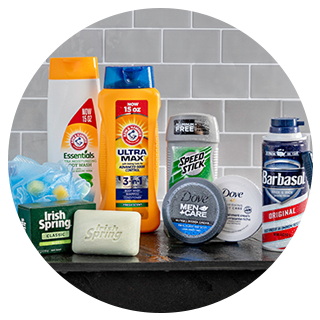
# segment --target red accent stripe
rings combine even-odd
[[[139,114],[143,115],[148,116],[148,101],[146,100],[120,100],[116,101],[116,118],[122,115],[135,114]]]
[[[297,249],[306,248],[308,245],[308,236],[306,239],[300,242],[295,244],[292,246],[281,248],[278,249]]]
[[[282,240],[293,237],[298,227],[298,226],[295,227],[279,231],[272,232],[263,234],[262,237],[262,243],[275,241]]]
[[[263,221],[264,223],[274,221],[278,221],[294,217],[304,212],[307,204],[307,199],[295,205],[290,206],[279,209],[267,211],[263,212]]]
[[[97,129],[96,119],[93,101],[90,97],[81,107],[76,113],[70,121],[68,125],[75,124],[84,123],[92,126]]]

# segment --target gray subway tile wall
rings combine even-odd
[[[23,95],[23,98],[38,98],[40,97],[47,98],[48,90],[49,65],[50,64],[43,64],[45,65],[41,65],[29,83]]]
[[[209,65],[192,65],[192,93],[194,98],[249,98],[249,66],[243,65]]]
[[[164,30],[163,35],[163,61],[173,63],[214,63],[220,61],[220,32],[216,30]]]
[[[226,132],[261,132],[261,128],[268,128],[270,125],[270,119],[273,117],[279,117],[281,114],[281,105],[280,101],[246,100],[230,100],[225,102],[225,118],[226,116],[225,128]],[[265,115],[261,118],[261,114]]]
[[[311,145],[310,130],[302,104],[294,87],[283,70],[265,49],[252,39],[226,22],[199,13],[174,9],[147,9],[121,13],[92,24],[71,37],[52,53],[35,73],[24,93],[14,118],[9,146],[9,161],[19,154],[30,157],[41,163],[47,161],[46,115],[49,65],[50,57],[69,56],[98,56],[101,86],[103,85],[105,65],[127,64],[131,65],[150,64],[154,66],[155,84],[161,95],[161,110],[158,118],[160,149],[160,175],[158,193],[158,198],[160,205],[166,190],[166,148],[165,133],[168,119],[172,115],[183,112],[209,113],[217,117],[220,133],[219,176],[234,174],[245,176],[260,186],[261,156],[261,144],[263,135],[268,131],[271,116],[296,116],[306,120],[306,126],[301,128]]]
[[[154,64],[154,68],[155,84],[160,93],[162,98],[172,99],[177,98],[191,98],[191,86],[190,82],[191,74],[190,70],[191,66],[182,64],[183,65],[165,64]]]
[[[120,30],[116,30],[106,30],[104,34],[105,36],[105,61],[116,63],[159,63],[161,60],[161,31],[153,29],[142,29]]]
[[[22,99],[19,104],[12,126],[13,131],[47,131],[47,100],[43,99],[39,99],[35,100],[30,99],[26,100]]]

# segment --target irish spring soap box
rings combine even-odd
[[[71,200],[69,201],[60,201],[41,203],[34,203],[18,205],[18,213],[21,223],[33,244],[39,252],[41,254],[46,254],[59,253],[71,251],[73,218],[75,211],[81,209],[96,210],[96,203],[80,200]]]

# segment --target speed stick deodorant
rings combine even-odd
[[[141,232],[151,232],[157,229],[160,223],[160,213],[157,202],[157,191],[159,167],[158,134],[157,119],[160,107],[160,94],[154,86],[153,70],[152,66],[114,67],[107,66],[105,71],[104,89],[99,93],[99,108],[102,116],[100,154],[99,162],[102,198],[101,209],[105,210],[138,211],[141,215]]]
[[[98,159],[99,155],[99,149],[98,134],[100,127],[100,119],[98,107],[98,96],[100,88],[97,57],[68,57],[64,58],[50,58],[48,93],[48,112],[47,116],[48,138],[48,162],[57,162],[61,159],[73,167],[73,174],[82,178],[90,183],[91,189],[85,200],[91,201],[95,202],[98,209],[100,201],[100,189]]]
[[[307,149],[306,137],[301,135],[299,126],[304,125],[304,121],[299,121],[298,118],[273,118],[271,121],[270,133],[264,137],[262,149],[262,174],[263,196],[263,216],[262,241],[264,249],[275,251],[280,251],[284,250],[293,236],[300,222],[306,206],[308,197],[308,184],[305,170],[302,158],[302,154],[306,153]]]
[[[166,135],[167,145],[167,189],[170,189],[175,183],[186,178],[196,177],[205,179],[211,181],[217,179],[218,169],[218,155],[219,133],[217,120],[214,116],[206,114],[196,114],[190,113],[188,114],[180,114],[169,117]]]

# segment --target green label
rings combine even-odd
[[[116,203],[116,207],[123,208],[140,207],[138,208],[143,207],[148,207],[148,203]]]
[[[71,239],[68,239],[64,240],[60,240],[52,241],[40,242],[39,245],[40,247],[47,246],[60,245],[65,244],[69,244],[71,243]]]
[[[42,236],[42,240],[58,239],[63,238],[68,238],[70,236],[70,232],[68,231],[58,231],[56,232],[44,233],[40,236]]]
[[[213,180],[211,165],[211,160],[212,146],[202,148],[178,147],[172,147],[173,155],[173,164],[171,176],[169,183],[169,188],[171,188],[174,184],[183,179],[190,177],[197,177],[206,179],[210,181],[214,181]]]

